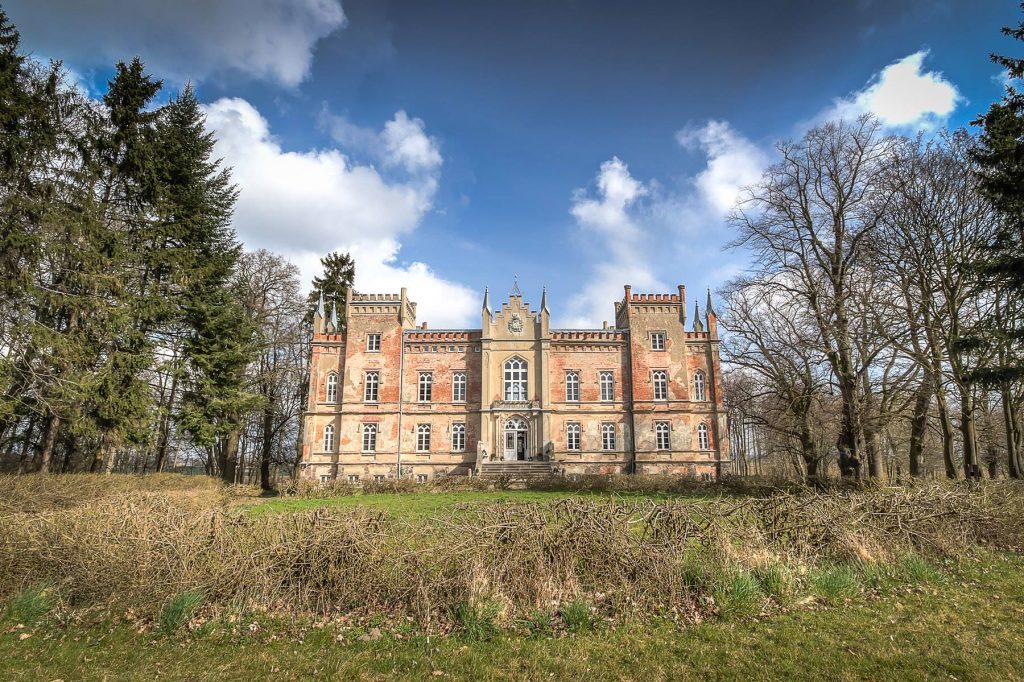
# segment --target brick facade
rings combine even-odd
[[[446,474],[471,474],[482,460],[549,460],[557,474],[662,473],[710,477],[720,476],[729,463],[727,424],[723,406],[716,317],[709,300],[702,320],[696,305],[693,326],[687,331],[685,288],[670,294],[634,294],[627,284],[623,299],[615,304],[615,326],[602,329],[551,329],[545,292],[539,311],[532,311],[516,287],[499,309],[492,310],[486,291],[479,329],[429,330],[415,323],[416,304],[409,301],[404,288],[400,294],[348,294],[345,331],[339,332],[320,306],[315,317],[302,458],[302,476],[364,481],[401,475],[423,480]],[[578,381],[578,390],[567,391],[567,381]],[[578,448],[569,441],[578,428]]]

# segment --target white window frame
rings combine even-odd
[[[328,424],[324,427],[323,438],[323,452],[334,452],[334,434],[335,430],[333,424]]]
[[[421,484],[426,484],[429,478],[427,474],[416,474],[416,483]]]
[[[377,438],[379,430],[378,425],[373,423],[362,424],[362,452],[367,453],[375,453],[376,451]]]
[[[325,383],[326,385],[326,403],[337,403],[337,399],[338,377],[337,373],[332,371],[327,375]]]
[[[666,333],[661,331],[651,332],[651,350],[656,351],[662,351],[666,349]]]
[[[605,422],[601,424],[601,435],[602,451],[614,451],[616,448],[616,431],[615,424],[611,422]]]
[[[703,402],[707,400],[707,379],[705,373],[701,370],[695,370],[693,379],[694,391],[693,399],[696,401]]]
[[[381,334],[379,333],[368,333],[367,337],[366,352],[380,352],[381,348]]]
[[[669,422],[665,421],[657,421],[655,424],[656,450],[662,451],[671,450],[671,428]]]
[[[452,381],[452,402],[464,403],[467,399],[467,390],[468,384],[467,373],[463,371],[458,371],[453,374]]]
[[[321,474],[319,477],[320,485],[322,486],[330,483],[333,477],[329,474]]]
[[[374,482],[382,483],[386,480],[386,476],[383,474],[374,474],[373,477]]]
[[[466,425],[463,423],[455,423],[452,426],[451,436],[452,434],[452,440],[451,444],[452,448],[452,452],[465,452],[466,442]]]
[[[565,377],[565,386],[566,396],[565,398],[567,402],[580,402],[580,383],[579,372],[572,370],[566,372]]]
[[[668,401],[668,375],[666,370],[656,370],[652,372],[653,399],[657,401]]]
[[[357,484],[360,480],[360,476],[357,474],[350,474],[346,477],[349,484]]]
[[[431,426],[428,424],[419,424],[416,428],[416,452],[429,452],[431,444]]]
[[[428,403],[432,402],[433,372],[420,372],[417,387],[417,402],[424,403]]]
[[[364,403],[377,403],[379,400],[379,391],[380,375],[379,371],[368,371],[364,373]]]
[[[701,450],[710,450],[710,434],[708,424],[701,422],[696,429],[698,449]]]
[[[611,371],[601,371],[599,374],[600,400],[603,402],[610,402],[614,401],[614,373]]]
[[[505,401],[526,401],[528,393],[528,363],[523,359],[517,356],[508,359],[503,364],[503,393]]]
[[[567,442],[566,449],[569,451],[581,451],[581,433],[582,431],[580,423],[576,422],[569,422],[566,426],[566,432]]]

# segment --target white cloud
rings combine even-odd
[[[344,25],[346,19],[338,0],[175,0],[171,2],[123,2],[119,0],[47,0],[14,1],[7,8],[12,20],[29,40],[31,48],[58,56],[77,67],[109,67],[116,60],[126,60],[137,54],[146,62],[149,71],[172,81],[203,80],[217,73],[237,72],[295,87],[309,74],[315,43]]]
[[[401,143],[420,134],[427,140],[422,121],[410,119],[401,112],[393,119],[401,123],[403,135],[397,135],[399,167],[394,175],[386,175],[372,166],[354,163],[343,150],[335,148],[304,151],[285,151],[271,133],[268,122],[249,102],[238,98],[224,98],[204,106],[208,127],[218,137],[214,153],[233,169],[233,179],[241,189],[233,220],[236,231],[248,248],[266,248],[284,254],[301,267],[305,283],[319,270],[319,257],[332,250],[350,251],[356,262],[356,289],[368,292],[395,292],[404,285],[419,306],[418,317],[440,326],[468,324],[476,311],[478,294],[459,284],[440,277],[422,262],[402,263],[398,257],[401,237],[415,230],[432,205],[438,184],[441,157],[435,141],[430,141],[429,149],[418,143],[403,147]]]
[[[929,54],[927,50],[921,50],[890,64],[874,75],[864,88],[847,97],[834,100],[833,105],[819,116],[818,121],[841,118],[854,118],[863,113],[870,113],[876,116],[882,124],[891,127],[920,128],[934,128],[940,126],[963,100],[956,86],[945,78],[940,72],[924,70],[924,62]]]
[[[418,118],[410,118],[405,111],[399,110],[380,132],[353,124],[342,116],[332,115],[325,108],[320,115],[321,124],[337,142],[379,161],[388,167],[405,169],[408,173],[428,173],[436,171],[443,163],[438,141],[426,134],[424,122]]]
[[[722,217],[733,207],[741,189],[758,181],[768,162],[768,155],[756,145],[738,132],[726,121],[712,120],[699,127],[688,126],[676,133],[677,142],[685,148],[702,152],[707,158],[706,168],[695,176],[693,183],[699,197],[710,210]]]

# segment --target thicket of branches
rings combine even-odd
[[[229,223],[237,193],[227,170],[213,157],[214,137],[206,131],[203,113],[191,87],[167,97],[139,60],[118,64],[105,94],[98,102],[71,85],[59,62],[45,65],[22,54],[18,32],[0,12],[0,472],[203,470],[231,482],[258,481],[267,488],[276,474],[292,472],[306,382],[308,343],[305,297],[301,296],[298,268],[267,251],[243,252]],[[315,292],[343,293],[354,275],[349,256],[333,254],[325,260],[328,272],[315,282]]]

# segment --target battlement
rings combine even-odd
[[[385,302],[389,301],[394,302],[400,302],[402,298],[401,294],[395,294],[383,293],[379,294],[373,293],[369,294],[353,293],[351,303],[359,304],[360,303],[370,303]]]
[[[628,336],[628,332],[624,330],[612,329],[589,330],[579,329],[581,330],[568,329],[564,330],[552,330],[551,335],[552,341],[625,341]]]
[[[415,342],[419,343],[426,342],[442,343],[455,342],[468,342],[479,339],[481,333],[476,330],[435,330],[425,331],[421,329],[415,330],[406,330],[404,334],[406,342]]]

